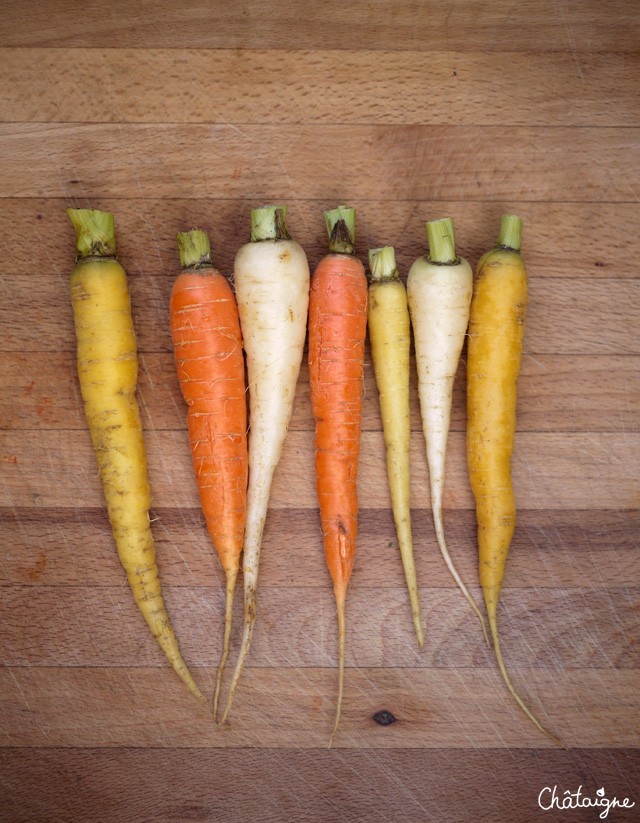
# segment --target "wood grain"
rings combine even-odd
[[[121,197],[124,190],[142,197],[171,198],[206,197],[241,198],[250,203],[319,197],[331,202],[356,199],[465,199],[471,195],[477,200],[636,201],[640,182],[640,131],[636,128],[507,127],[494,125],[472,130],[465,126],[391,125],[278,126],[89,124],[1,124],[0,128],[0,197]]]
[[[582,355],[526,355],[518,384],[518,427],[520,431],[638,432],[640,428],[640,358],[636,356]],[[0,410],[0,428],[16,430],[87,429],[77,382],[75,357],[72,352],[13,352],[0,361],[0,389],[5,401]],[[144,368],[140,371],[138,394],[145,429],[164,430],[186,430],[186,410],[175,373],[175,365],[172,353],[152,353],[144,354]],[[291,431],[314,431],[314,425],[310,404],[307,361],[302,365],[290,427]],[[363,393],[363,430],[381,430],[379,402],[369,355],[366,363]],[[463,431],[465,426],[465,364],[463,360],[458,370],[454,391],[451,427],[452,431]],[[411,385],[411,427],[413,431],[422,431],[415,379]],[[415,363],[412,359],[411,373],[415,375]]]
[[[15,586],[1,590],[0,617],[3,627],[3,661],[6,666],[111,667],[165,666],[165,658],[147,631],[124,579],[116,586],[93,588],[88,580],[82,587]],[[640,588],[571,589],[538,587],[503,592],[501,599],[501,636],[511,670],[537,668],[558,672],[583,670],[640,669],[640,649],[632,637],[640,607]],[[425,648],[420,652],[415,641],[407,595],[401,588],[366,588],[355,583],[348,594],[348,666],[445,670],[494,668],[492,653],[485,645],[478,621],[457,588],[440,589],[422,588],[420,596],[426,630]],[[335,607],[328,575],[319,576],[314,588],[298,588],[306,576],[301,570],[291,586],[275,588],[261,584],[257,625],[248,666],[281,670],[335,666],[336,648]],[[219,659],[224,608],[224,588],[220,582],[216,588],[164,586],[166,604],[188,665],[214,667]],[[234,654],[240,646],[243,608],[237,603],[233,641]],[[306,568],[306,555],[299,553],[300,567]]]
[[[550,510],[520,511],[504,582],[505,588],[540,587],[598,589],[640,585],[640,554],[637,549],[640,514],[636,511],[598,510]],[[0,509],[0,545],[10,546],[0,567],[0,586],[123,586],[123,573],[117,558],[104,508],[22,508]],[[327,580],[318,513],[294,509],[271,509],[266,522],[260,570],[261,586],[315,587]],[[222,573],[199,508],[153,508],[153,528],[162,580],[172,586],[221,587]],[[360,511],[357,556],[351,586],[405,590],[391,511],[365,508]],[[450,588],[452,580],[437,550],[430,511],[418,509],[412,513],[418,581],[421,587]],[[470,583],[477,579],[477,559],[474,545],[475,515],[470,509],[445,512],[449,546],[462,577]],[[300,557],[304,557],[304,576],[297,563]]]
[[[527,355],[564,354],[588,355],[611,354],[640,355],[640,336],[629,331],[640,326],[640,280],[593,280],[585,290],[579,277],[554,280],[530,277],[529,284],[528,322],[523,349]],[[0,333],[3,351],[30,351],[75,352],[75,346],[68,274],[44,277],[33,275],[15,276],[0,282]],[[174,276],[139,275],[130,277],[130,289],[134,321],[140,353],[173,351],[168,323],[168,306]],[[21,306],[23,319],[16,322],[15,303]],[[594,306],[598,307],[598,321],[594,323]]]
[[[520,0],[310,2],[262,0],[123,3],[14,0],[0,15],[0,712],[0,823],[133,822],[410,823],[528,823],[544,816],[536,801],[543,786],[634,798],[635,809],[609,818],[631,821],[640,801],[638,602],[640,591],[640,367],[638,270],[640,255],[640,7],[625,0]],[[154,502],[153,527],[168,608],[196,677],[209,695],[220,644],[222,577],[200,510],[186,439],[184,405],[177,390],[167,326],[168,295],[177,269],[175,234],[196,225],[210,230],[216,264],[229,275],[237,248],[248,239],[249,209],[271,200],[289,204],[288,226],[315,266],[327,247],[321,211],[347,201],[358,209],[358,252],[393,243],[402,275],[425,249],[424,220],[449,214],[455,218],[458,251],[473,264],[494,241],[501,213],[520,213],[531,286],[514,460],[518,521],[505,576],[500,618],[508,664],[529,705],[574,749],[554,750],[525,719],[502,684],[472,614],[453,584],[435,546],[415,385],[411,395],[413,526],[428,645],[416,650],[387,491],[378,402],[367,351],[358,556],[349,595],[346,693],[342,726],[332,751],[327,750],[336,694],[335,613],[323,554],[312,468],[313,450],[307,369],[303,367],[291,426],[266,525],[254,646],[229,727],[219,731],[166,666],[135,607],[115,552],[77,389],[68,278],[74,255],[67,205],[115,211],[119,256],[130,276],[140,355],[140,391]],[[456,565],[478,595],[475,520],[465,464],[464,361],[457,375],[448,461],[446,528]],[[399,721],[383,729],[371,717],[384,708]],[[591,822],[593,809],[552,816]],[[237,597],[233,655],[238,648],[241,600]]]
[[[392,201],[349,199],[357,211],[357,242],[359,255],[366,260],[368,249],[386,244],[394,244],[401,273],[406,274],[413,260],[426,253],[425,221],[449,213],[455,217],[457,249],[474,265],[496,238],[501,215],[508,207],[517,211],[524,221],[523,250],[530,275],[536,278],[635,279],[636,271],[632,261],[640,258],[640,203],[608,204],[605,210],[599,203],[533,203],[519,199],[508,202],[475,202],[476,192],[469,192],[465,200],[420,201],[401,199]],[[250,211],[258,201],[197,198],[194,190],[194,199],[160,199],[79,197],[74,192],[65,198],[36,198],[4,199],[0,211],[0,253],[5,275],[61,274],[69,272],[74,260],[73,233],[64,209],[71,204],[115,211],[119,258],[130,275],[175,275],[178,264],[175,235],[189,227],[202,226],[210,234],[215,262],[224,273],[231,274],[236,250],[249,239]],[[313,266],[326,253],[327,243],[321,211],[333,205],[330,200],[303,200],[289,197],[287,221],[292,235],[302,244]],[[393,196],[403,197],[399,188]],[[612,239],[603,244],[602,236]]]
[[[295,0],[275,4],[272,0],[242,0],[233,4],[193,0],[186,9],[158,0],[136,6],[121,0],[111,2],[108,16],[99,0],[84,2],[81,15],[71,0],[46,0],[46,14],[27,3],[12,3],[2,20],[0,46],[82,46],[154,48],[160,46],[240,49],[291,48],[383,49],[436,51],[473,48],[494,52],[537,49],[544,51],[560,50],[580,58],[579,52],[637,50],[638,9],[624,0],[608,0],[606,6],[593,0],[548,6],[537,0],[521,0],[516,11],[509,0],[495,0],[489,4],[479,0],[469,0],[459,3],[424,0],[419,3],[396,3],[390,11],[386,0],[358,0],[346,7],[337,0],[329,0],[320,6]]]
[[[518,509],[606,508],[612,504],[621,509],[640,508],[637,469],[640,459],[640,435],[603,433],[524,433],[517,434],[513,462],[513,475]],[[103,498],[88,432],[72,431],[19,431],[0,433],[0,460],[3,467],[4,482],[0,490],[0,506],[50,506],[89,507],[102,505]],[[198,499],[186,432],[150,431],[146,438],[150,480],[154,504],[161,507],[197,507]],[[315,508],[317,504],[313,466],[313,439],[308,432],[289,432],[274,480],[270,502],[272,508]],[[358,489],[360,504],[363,508],[389,508],[389,503],[382,432],[364,432],[362,436]],[[451,509],[472,508],[473,502],[467,476],[464,432],[453,432],[449,438],[444,506]],[[411,441],[412,505],[428,506],[428,482],[424,442],[420,432],[413,432]]]
[[[7,668],[0,669],[0,701],[3,706],[3,722],[0,732],[0,746],[82,746],[195,747],[326,748],[332,726],[336,684],[334,669],[248,669],[239,687],[231,723],[222,730],[213,724],[208,707],[196,704],[169,668]],[[467,748],[474,746],[493,748],[548,748],[554,745],[534,730],[504,688],[497,671],[478,669],[442,670],[349,668],[346,673],[342,726],[332,745],[337,748]],[[640,725],[632,706],[640,684],[638,671],[618,670],[549,671],[530,669],[520,675],[526,682],[526,695],[544,723],[548,723],[570,747],[634,747],[637,743]],[[392,712],[400,722],[382,728],[371,717],[382,708]],[[199,669],[196,676],[205,693],[213,692],[213,670]]]
[[[640,779],[640,759],[636,752],[610,749],[535,750],[391,749],[377,751],[284,749],[262,752],[251,748],[230,750],[200,749],[51,749],[0,749],[0,785],[5,801],[0,817],[3,823],[32,823],[37,820],[75,821],[80,807],[88,819],[100,819],[101,823],[136,823],[146,817],[160,823],[187,823],[194,820],[252,820],[259,797],[261,820],[273,823],[284,820],[308,823],[317,820],[377,823],[411,823],[416,820],[448,821],[452,808],[463,810],[461,819],[483,823],[532,823],[539,793],[545,786],[575,789],[582,784],[586,796],[593,797],[603,783],[609,797],[634,798]],[[567,818],[576,823],[593,823],[593,809],[573,810]],[[229,780],[229,774],[252,776],[252,786],[248,789],[241,781]],[[632,812],[620,812],[620,820],[631,819]]]
[[[567,103],[570,99],[572,125],[640,126],[637,81],[640,68],[640,54],[585,54],[578,61],[571,53],[404,52],[400,60],[394,51],[265,51],[153,49],[24,49],[7,51],[4,68],[5,83],[0,91],[0,122],[208,123],[262,124],[345,123],[471,125],[567,125]],[[77,89],[91,102],[91,111],[79,111]]]

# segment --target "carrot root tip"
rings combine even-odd
[[[338,640],[338,693],[334,726],[330,738],[328,748],[331,748],[335,736],[338,730],[340,722],[344,685],[344,669],[345,647],[345,599],[346,589],[345,592],[337,595]]]
[[[224,725],[231,709],[236,689],[246,661],[249,652],[252,636],[254,624],[255,610],[250,613],[250,618],[245,620],[244,631],[240,650],[229,691],[225,708],[221,719],[219,723],[220,726]]]
[[[225,621],[224,628],[223,647],[217,673],[215,689],[213,701],[213,714],[214,720],[217,718],[218,706],[224,671],[228,657],[229,651],[232,623],[233,601],[237,572],[227,572],[225,614]]]
[[[568,751],[567,745],[561,741],[558,737],[545,728],[524,702],[516,690],[507,671],[502,655],[498,632],[496,615],[489,612],[489,621],[496,659],[503,680],[508,690],[522,710],[538,729],[550,739],[556,745]]]

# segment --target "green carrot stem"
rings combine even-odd
[[[379,282],[395,280],[399,280],[395,257],[394,247],[386,246],[381,248],[369,250],[369,265],[372,282]]]
[[[514,251],[519,252],[521,248],[522,228],[522,221],[517,215],[506,214],[501,217],[501,226],[497,246],[505,249],[509,249]]]
[[[433,263],[444,265],[453,265],[458,263],[459,259],[456,253],[455,244],[455,236],[453,219],[449,217],[426,222],[426,229],[429,248],[429,254],[428,259]]]
[[[339,253],[353,255],[355,252],[355,227],[356,216],[355,209],[347,206],[338,206],[337,208],[324,212],[325,221],[329,238],[329,248],[331,253]]]
[[[258,242],[270,240],[286,240],[290,239],[286,226],[286,221],[287,207],[280,205],[271,205],[258,208],[252,210],[251,215],[251,242]]]
[[[89,257],[114,257],[116,252],[115,226],[113,213],[90,209],[76,209],[68,208],[66,211],[76,233],[76,240],[77,260]]]
[[[208,235],[205,231],[198,229],[194,229],[190,231],[178,233],[177,240],[181,266],[183,269],[192,268],[202,268],[211,267],[210,241]]]

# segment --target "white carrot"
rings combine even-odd
[[[451,412],[453,385],[468,324],[473,285],[473,275],[470,265],[456,254],[453,221],[450,217],[426,223],[430,254],[415,261],[409,272],[407,286],[410,315],[414,332],[420,404],[430,481],[431,502],[437,541],[444,560],[456,583],[481,621],[484,634],[488,642],[484,618],[477,604],[458,574],[448,551],[444,533],[442,506],[445,472],[446,451]]]
[[[221,723],[227,718],[241,673],[249,652],[257,605],[256,595],[261,542],[268,506],[273,475],[280,458],[290,419],[306,336],[310,278],[307,258],[301,246],[290,239],[286,229],[286,206],[267,206],[252,211],[251,241],[237,252],[234,268],[235,287],[247,364],[250,411],[249,452],[249,479],[247,497],[247,516],[243,552],[244,602],[245,621],[241,647]]]

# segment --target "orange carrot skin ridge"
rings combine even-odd
[[[316,421],[315,454],[317,489],[327,565],[333,581],[336,598],[344,598],[355,560],[358,515],[357,474],[360,443],[364,351],[367,317],[367,283],[363,265],[357,258],[345,254],[330,254],[319,263],[311,282],[309,316],[309,360],[312,409]]]
[[[185,270],[175,279],[170,302],[171,331],[174,343],[177,371],[183,396],[188,405],[188,430],[194,468],[202,507],[207,527],[225,572],[237,575],[243,541],[246,512],[246,494],[248,471],[247,446],[247,418],[242,339],[235,297],[226,279],[214,268],[198,270]]]

